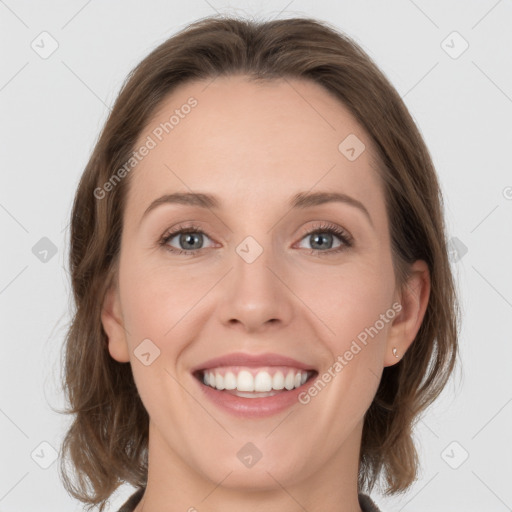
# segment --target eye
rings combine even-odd
[[[327,223],[322,223],[319,225],[315,225],[313,230],[308,231],[302,239],[308,241],[311,246],[311,254],[318,255],[338,253],[348,248],[353,246],[353,239],[351,235],[339,226]],[[336,238],[342,243],[340,243],[333,247]]]
[[[336,225],[328,223],[321,223],[316,225],[302,237],[301,241],[306,240],[311,244],[310,253],[314,255],[329,255],[343,251],[353,246],[353,239],[351,235],[342,228]],[[189,225],[180,225],[165,234],[158,243],[170,252],[177,254],[190,255],[196,255],[202,250],[209,247],[204,247],[205,238],[211,240],[198,225],[191,224]],[[337,238],[339,242],[338,245],[334,245]],[[214,246],[213,241],[210,248]],[[304,248],[301,244],[299,247]]]
[[[165,234],[159,243],[167,250],[174,253],[192,255],[203,249],[204,239],[209,238],[197,225],[190,225],[186,226],[180,225],[166,234]],[[173,243],[178,245],[178,248],[170,244],[175,239],[176,239]]]

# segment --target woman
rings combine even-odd
[[[103,511],[111,495],[124,481],[138,488],[121,511],[229,510],[336,510],[342,512],[379,510],[369,495],[382,475],[387,495],[404,491],[416,480],[419,465],[411,428],[421,412],[440,394],[452,371],[457,357],[457,301],[448,259],[440,188],[426,145],[396,90],[358,45],[323,22],[302,18],[261,22],[209,17],[195,23],[160,45],[134,69],[122,89],[79,183],[72,214],[70,263],[76,310],[66,343],[65,383],[74,420],[63,442],[62,476],[70,494]]]

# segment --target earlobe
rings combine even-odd
[[[106,292],[101,312],[101,319],[103,327],[108,339],[108,346],[109,352],[113,359],[119,362],[130,362],[128,346],[128,342],[121,312],[120,302],[116,287],[112,285]]]
[[[403,285],[400,302],[402,307],[399,313],[394,320],[390,329],[386,347],[386,352],[384,362],[384,366],[390,366],[398,363],[414,340],[421,326],[428,304],[430,293],[430,276],[428,265],[422,260],[418,260],[411,267],[410,276],[407,282]]]

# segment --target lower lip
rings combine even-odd
[[[282,392],[269,397],[251,398],[240,397],[226,392],[218,390],[204,384],[194,376],[194,378],[207,398],[219,407],[230,413],[240,417],[251,418],[267,417],[283,411],[295,404],[299,403],[298,398],[299,394],[309,387],[316,376],[316,375],[309,379],[302,385],[292,390]]]

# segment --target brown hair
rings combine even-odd
[[[418,416],[442,391],[455,365],[457,355],[458,303],[447,251],[441,192],[431,158],[419,131],[398,93],[369,57],[357,44],[325,23],[308,17],[261,22],[214,16],[197,21],[158,46],[127,77],[78,185],[72,212],[69,262],[76,310],[66,338],[63,380],[69,403],[67,413],[76,415],[63,441],[61,467],[65,487],[75,498],[104,510],[106,500],[123,482],[143,487],[147,480],[148,415],[138,394],[129,364],[117,363],[110,355],[100,316],[103,297],[116,278],[124,207],[130,175],[98,200],[96,192],[131,158],[137,139],[164,98],[181,83],[243,73],[251,80],[287,78],[311,80],[323,86],[345,105],[370,136],[379,158],[379,171],[383,179],[397,285],[404,285],[409,265],[420,258],[429,264],[431,291],[425,317],[414,342],[399,363],[385,368],[376,396],[365,416],[359,467],[359,491],[371,491],[381,474],[385,474],[387,494],[405,491],[417,477],[418,459],[411,432]],[[72,467],[65,467],[69,457]]]

